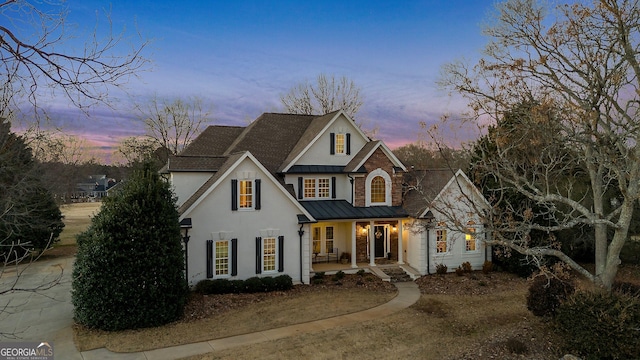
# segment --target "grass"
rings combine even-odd
[[[392,293],[379,293],[363,289],[335,289],[321,291],[273,297],[259,303],[228,311],[209,318],[188,322],[177,322],[161,327],[113,332],[88,329],[78,325],[74,326],[74,338],[77,348],[82,351],[103,347],[115,352],[133,352],[191,343],[249,333],[341,315],[364,310],[385,303],[396,295]]]
[[[203,359],[235,359],[242,358],[283,359],[305,358],[316,359],[366,359],[409,358],[432,359],[455,358],[474,349],[477,345],[501,332],[512,333],[524,327],[535,327],[544,333],[546,325],[529,313],[523,301],[526,291],[526,283],[522,281],[510,291],[479,296],[455,295],[423,295],[416,304],[391,316],[380,319],[308,334],[186,358],[190,360]]]
[[[65,227],[60,235],[60,240],[55,246],[70,246],[76,244],[76,236],[80,233],[87,229],[91,221],[91,217],[99,211],[101,204],[100,202],[89,202],[85,203],[76,203],[61,206],[61,211],[64,216]]]

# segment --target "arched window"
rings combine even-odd
[[[392,206],[392,185],[391,178],[387,172],[379,168],[370,172],[367,176],[365,182],[365,206]]]
[[[371,196],[370,203],[384,203],[386,200],[386,187],[384,178],[381,176],[377,176],[372,179],[371,184]]]

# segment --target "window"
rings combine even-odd
[[[445,229],[437,229],[436,232],[436,253],[446,253],[447,251],[447,230]],[[446,225],[442,222],[438,223],[439,228]]]
[[[313,254],[317,254],[321,252],[321,227],[314,227],[313,230]]]
[[[253,180],[239,180],[239,209],[249,209],[253,208]]]
[[[333,248],[334,240],[333,242],[334,236],[334,228],[331,226],[327,226],[325,230],[325,252],[327,253],[331,253],[333,252]]]
[[[313,226],[312,228],[313,254],[323,254],[332,253],[334,246],[334,226]]]
[[[312,198],[329,198],[331,193],[331,179],[327,178],[318,178],[320,179],[312,178],[305,178],[304,181],[304,191],[303,191],[305,199]]]
[[[316,179],[312,178],[306,178],[304,181],[304,197],[307,198],[315,198],[316,188]]]
[[[220,241],[215,241],[214,251],[215,267],[215,276],[229,275],[229,264],[230,260],[229,253],[229,240],[222,240]]]
[[[391,177],[385,170],[378,168],[368,174],[365,181],[365,206],[392,206],[392,182]]]
[[[345,154],[345,134],[336,134],[335,137],[335,154]]]
[[[262,255],[263,260],[262,265],[263,263],[263,272],[276,271],[276,247],[277,245],[276,238],[270,237],[272,238],[264,238],[263,241],[263,257]]]
[[[320,198],[329,198],[330,190],[330,182],[328,178],[320,178],[322,179],[318,179],[318,192],[317,197]]]
[[[386,199],[385,179],[381,176],[377,176],[372,179],[371,184],[371,203],[385,203]]]
[[[466,230],[465,237],[465,241],[466,251],[475,251],[476,249],[476,228],[474,227],[468,227]],[[475,225],[475,222],[469,220],[468,225]]]

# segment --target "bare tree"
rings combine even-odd
[[[108,30],[103,38],[97,23],[94,33],[89,35],[84,48],[77,52],[59,50],[66,41],[75,37],[66,21],[68,11],[63,0],[54,0],[43,2],[28,0],[7,0],[0,3],[0,15],[3,19],[0,26],[0,116],[8,117],[26,101],[35,109],[39,109],[39,99],[60,93],[76,106],[82,109],[96,103],[107,103],[107,93],[110,86],[120,87],[127,82],[130,77],[144,68],[149,61],[141,55],[149,42],[142,40],[139,45],[131,45],[127,54],[121,55],[120,50],[125,44],[124,32],[114,34],[110,17],[108,13],[106,15]]]
[[[117,149],[114,153],[115,157],[124,165],[130,165],[152,159],[160,146],[158,141],[149,137],[144,136],[142,137],[130,137],[124,138],[120,141]]]
[[[319,74],[316,80],[316,84],[311,84],[307,81],[299,84],[294,87],[286,94],[281,96],[281,100],[287,112],[297,114],[303,114],[316,115],[325,114],[337,110],[344,110],[353,120],[363,103],[362,98],[360,93],[361,89],[351,80],[344,76],[337,79],[333,74],[329,77],[324,74]]]
[[[551,117],[534,113],[525,124],[529,130],[510,133],[510,138],[525,137],[527,142],[497,142],[493,158],[482,156],[481,160],[503,189],[524,195],[541,213],[536,214],[533,207],[513,207],[514,216],[509,217],[493,212],[487,214],[487,221],[494,231],[493,243],[505,245],[527,255],[557,257],[599,286],[610,289],[620,263],[619,254],[626,241],[635,203],[640,195],[640,122],[638,108],[640,101],[640,5],[637,1],[593,0],[591,4],[583,2],[559,6],[552,11],[535,0],[511,0],[498,4],[495,21],[485,32],[491,39],[482,58],[473,68],[460,62],[445,66],[441,85],[466,97],[470,105],[470,120],[479,124],[498,123],[518,104],[529,101],[542,105],[532,110],[556,109],[558,113]],[[595,275],[589,272],[551,243],[544,246],[529,246],[528,239],[532,230],[551,231],[573,228],[580,225],[593,226],[595,233]],[[523,144],[538,146],[541,154],[526,171],[509,157]],[[587,190],[577,188],[570,178],[580,171],[590,184]],[[538,215],[551,219],[546,225],[530,220]],[[617,196],[609,202],[606,193],[615,191]],[[559,149],[562,141],[562,152],[554,153],[553,149]],[[563,171],[565,175],[561,180],[557,175]]]
[[[147,132],[147,136],[157,141],[162,148],[166,149],[172,154],[177,154],[181,151],[201,132],[203,127],[208,123],[212,122],[210,105],[204,104],[203,100],[197,97],[184,99],[164,100],[156,96],[146,105],[137,105],[140,116],[146,127]]]

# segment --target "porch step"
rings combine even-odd
[[[413,281],[412,277],[408,274],[402,268],[398,267],[389,267],[391,268],[387,268],[381,269],[385,274],[389,276],[391,282],[408,282]]]

